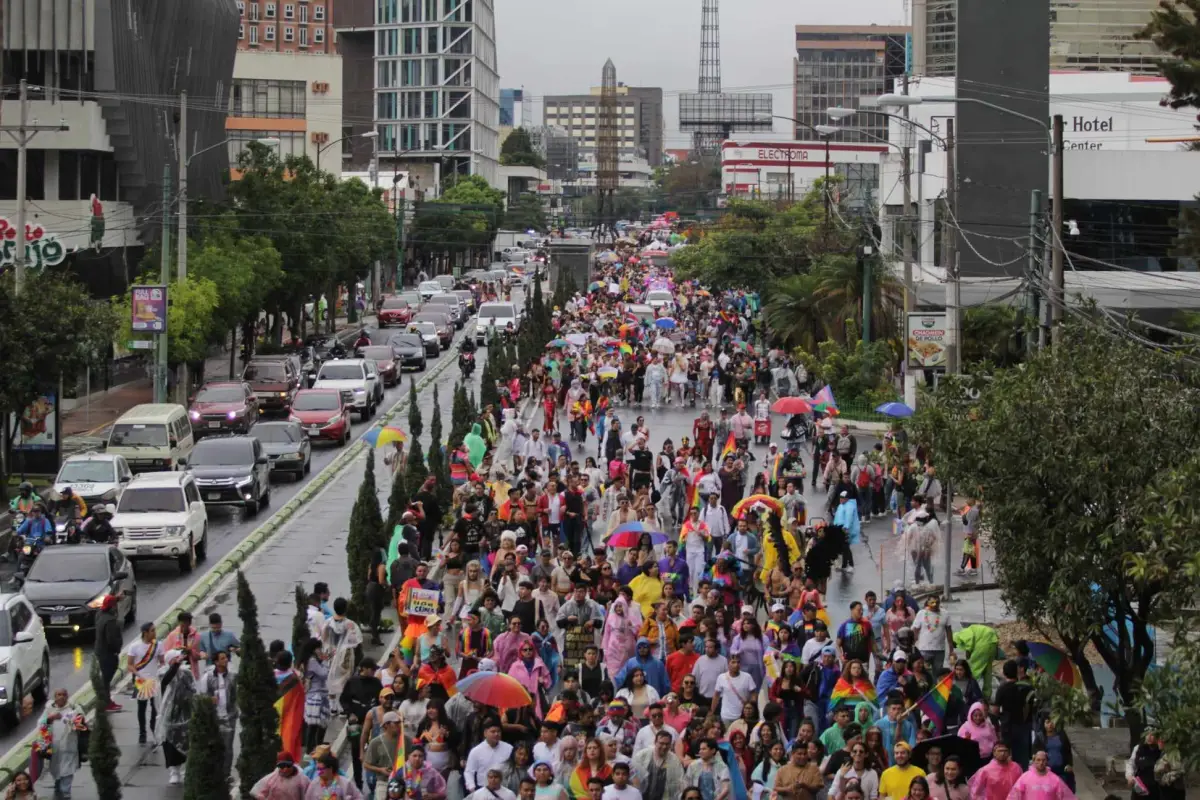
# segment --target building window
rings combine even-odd
[[[293,4],[284,4],[284,19],[290,20],[294,18],[295,9]]]
[[[302,3],[299,7],[299,22],[303,23],[307,23],[309,14],[308,11],[308,6]]]
[[[274,41],[276,36],[276,29],[274,25],[266,25],[264,31],[264,38],[266,42]]]
[[[318,27],[313,30],[313,40],[315,44],[320,44],[324,42],[324,28]]]
[[[245,40],[245,25],[240,23],[239,28],[239,40]]]
[[[294,41],[294,28],[290,26],[284,28],[284,42],[290,42]]]
[[[252,2],[249,8],[249,17],[252,22],[257,22],[259,19],[259,6],[257,2]]]
[[[306,115],[307,85],[305,81],[290,81],[259,79],[235,79],[232,84],[228,112],[232,117],[287,118],[302,118]]]
[[[249,44],[252,46],[258,46],[258,33],[259,33],[257,25],[252,25],[249,30]]]
[[[240,17],[245,17],[245,4],[242,0],[238,0],[237,5]]]
[[[276,15],[276,2],[267,2],[265,5],[265,14],[266,18],[270,19],[274,19]]]
[[[308,27],[299,27],[299,47],[308,47]],[[301,6],[302,9],[306,7]]]
[[[316,21],[324,21],[325,17],[325,7],[321,5],[313,6],[313,16]]]

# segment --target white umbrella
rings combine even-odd
[[[657,338],[652,345],[652,349],[658,353],[669,354],[675,354],[675,344],[667,338]]]

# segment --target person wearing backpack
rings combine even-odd
[[[858,512],[861,521],[865,522],[869,520],[874,506],[874,488],[877,468],[867,460],[867,455],[863,453],[858,455],[852,470],[851,481],[856,489]]]

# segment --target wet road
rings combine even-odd
[[[136,638],[137,624],[156,618],[167,610],[216,563],[287,502],[342,451],[335,445],[322,443],[313,447],[311,474],[299,481],[289,477],[273,477],[271,507],[251,517],[239,508],[209,507],[208,558],[189,574],[181,574],[176,565],[169,561],[140,562],[135,566],[138,589],[138,623],[125,628],[126,644]],[[54,688],[64,687],[72,694],[89,679],[93,639],[89,635],[70,639],[51,640],[51,683]],[[368,430],[378,416],[408,397],[410,375],[415,375],[419,384],[423,374],[408,371],[398,386],[386,390],[385,400],[374,419],[361,422],[353,415],[353,435],[355,440]],[[449,431],[452,402],[451,389],[461,376],[456,362],[444,369],[435,380],[443,413],[443,429]],[[357,465],[332,485],[346,484],[344,511],[337,511],[341,527],[345,526],[361,474],[361,465]],[[29,716],[16,728],[3,731],[0,737],[0,751],[7,750],[35,727],[37,716]],[[283,537],[303,536],[323,540],[329,540],[328,530],[320,526],[288,525],[282,533]],[[473,320],[456,333],[454,345],[428,364],[427,372],[446,359],[457,359],[456,349],[461,338],[472,330]],[[425,387],[419,394],[419,402],[427,431],[431,418],[434,392]],[[373,342],[383,344],[396,330],[391,328],[372,332]],[[388,478],[379,460],[377,472],[382,497],[386,497]],[[341,565],[332,577],[345,581],[344,544],[341,549]],[[224,612],[224,619],[233,621],[232,630],[237,628],[236,612]],[[342,500],[322,497],[314,501],[342,505]],[[478,389],[478,377],[481,371],[478,367],[470,384]],[[197,624],[205,628],[207,620],[197,614]],[[259,597],[260,607],[275,600]],[[402,416],[398,424],[407,429],[407,419]],[[306,518],[307,512],[296,517]]]

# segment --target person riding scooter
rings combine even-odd
[[[358,336],[354,342],[353,349],[357,351],[360,348],[371,346],[372,341],[365,329],[361,329]]]
[[[32,483],[25,481],[20,483],[17,496],[11,499],[9,508],[10,512],[23,514],[28,516],[33,507],[42,501],[39,495],[35,492]]]
[[[47,542],[52,543],[55,535],[55,525],[46,515],[46,508],[39,502],[32,509],[26,520],[17,530],[17,537],[29,545],[39,545]]]
[[[87,516],[87,506],[82,497],[74,494],[72,487],[68,486],[62,489],[60,493],[60,498],[57,502],[55,508],[55,514],[63,514],[74,517],[81,520]]]
[[[117,535],[111,524],[111,520],[115,512],[115,505],[97,505],[93,510],[93,515],[84,524],[81,530],[82,539],[97,543],[113,543],[117,541]]]

